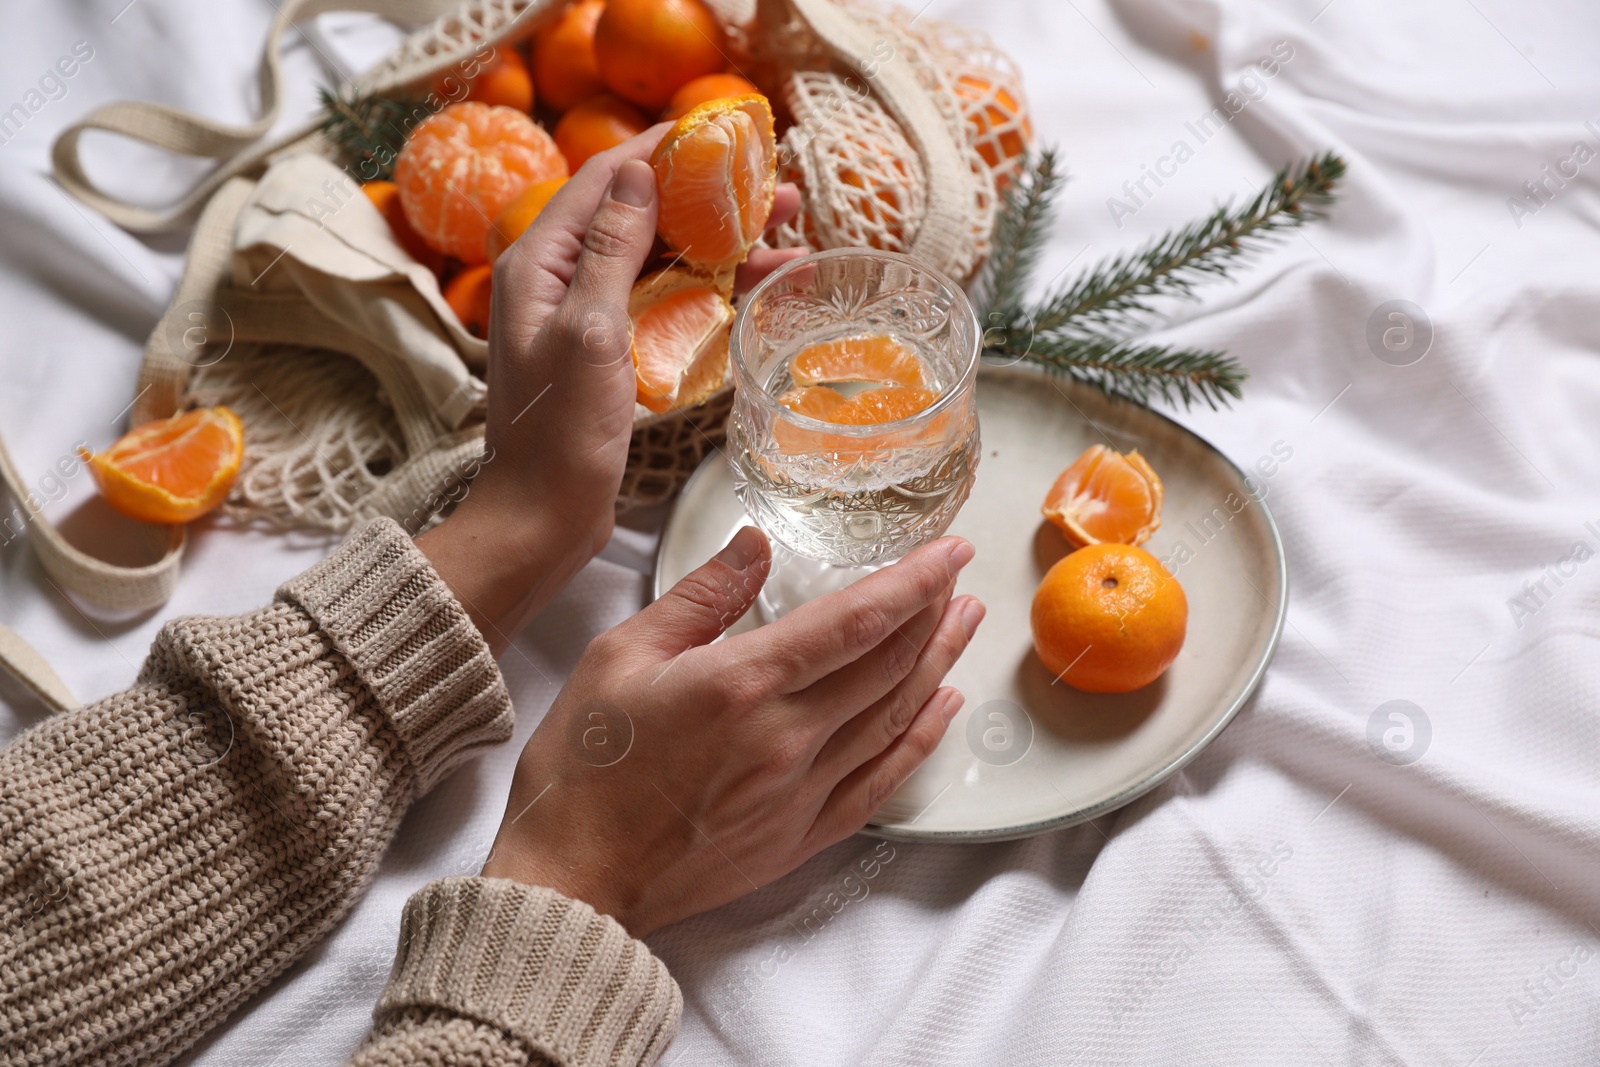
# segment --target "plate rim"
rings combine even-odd
[[[913,830],[869,822],[857,833],[882,839],[909,842],[976,843],[1015,840],[1085,823],[1132,803],[1183,769],[1220,736],[1254,695],[1276,653],[1286,620],[1289,591],[1287,560],[1279,527],[1264,497],[1255,497],[1267,530],[1276,565],[1280,595],[1274,609],[1272,631],[1248,679],[1225,712],[1201,738],[1156,771],[1121,792],[1095,804],[1053,818],[992,830]],[[711,464],[728,462],[720,448],[705,455],[675,496],[659,537],[651,579],[652,601],[668,591],[662,587],[663,562],[670,532],[677,517],[679,504]],[[1208,439],[1163,412],[1116,393],[1105,393],[1112,401],[1133,404],[1199,442],[1232,470],[1241,482],[1249,483],[1244,471]],[[1014,363],[999,365],[980,359],[979,376],[1011,375],[1052,379],[1050,371],[1022,367]],[[1069,380],[1073,384],[1094,390],[1094,386]]]

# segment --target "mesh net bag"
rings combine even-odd
[[[53,150],[56,178],[65,189],[131,231],[148,234],[195,225],[185,278],[146,350],[131,421],[151,421],[190,405],[227,403],[250,424],[245,467],[227,506],[236,517],[289,528],[341,531],[374,514],[432,517],[429,505],[460,483],[482,448],[482,403],[440,414],[402,388],[404,374],[375,360],[348,331],[266,329],[235,344],[228,359],[215,361],[173,351],[174,316],[227,290],[233,219],[255,180],[281,160],[299,153],[331,160],[335,148],[311,127],[270,143],[263,140],[279,115],[277,47],[296,22],[344,5],[326,0],[283,0],[268,37],[261,70],[263,115],[252,124],[235,128],[151,104],[120,103],[100,109],[64,132]],[[969,279],[986,254],[998,197],[1032,139],[1017,67],[981,33],[865,0],[707,0],[727,28],[736,64],[770,95],[780,116],[782,177],[802,188],[801,213],[771,238],[777,246],[870,247],[910,253],[958,279]],[[357,6],[420,27],[349,87],[359,93],[395,94],[426,85],[486,44],[523,40],[567,5],[559,0],[472,0],[444,11],[442,0],[368,0]],[[698,408],[655,416],[638,408],[628,468],[617,502],[620,510],[666,501],[721,440],[730,398],[726,389]],[[206,179],[166,210],[130,205],[99,189],[83,170],[76,145],[89,129],[106,130],[219,164]],[[459,330],[444,332],[465,377],[482,375],[484,348]]]

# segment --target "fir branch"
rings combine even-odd
[[[1036,267],[1049,235],[1055,200],[1067,176],[1058,170],[1055,149],[1045,149],[1010,183],[1003,196],[992,234],[989,254],[975,290],[974,298],[986,321],[992,324],[1008,322],[1017,316],[1028,281]]]
[[[987,350],[988,355],[1021,359],[1115,395],[1146,405],[1155,399],[1190,407],[1201,400],[1215,410],[1241,397],[1241,385],[1247,375],[1237,362],[1220,352],[1145,344],[1114,338],[1082,337],[1059,333],[1032,336],[1024,348],[1012,348],[1009,340]]]
[[[419,110],[423,117],[430,113],[424,104],[417,100],[337,92],[325,87],[319,90],[323,116],[318,129],[337,147],[340,163],[358,174],[361,181],[391,180],[394,162],[410,130],[417,123]]]
[[[1320,217],[1333,198],[1333,186],[1345,173],[1345,163],[1336,155],[1328,153],[1301,166],[1285,167],[1243,208],[1227,203],[1201,221],[1157,239],[1130,253],[1119,255],[1044,299],[1032,314],[1035,329],[1047,332],[1070,329],[1090,336],[1108,330],[1125,332],[1145,325],[1159,313],[1149,301],[1160,296],[1193,299],[1196,286],[1209,278],[1226,276],[1234,265],[1288,230]]]

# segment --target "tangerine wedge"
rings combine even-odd
[[[893,422],[908,418],[925,409],[939,398],[939,393],[919,386],[892,385],[886,387],[864,390],[831,412],[827,420],[842,425],[872,425]]]
[[[221,406],[189,411],[133,429],[104,452],[79,451],[103,497],[116,511],[141,522],[173,525],[191,521],[218,507],[226,498],[237,477],[243,457],[243,424],[231,409]]]
[[[658,233],[684,261],[716,271],[730,271],[742,262],[767,225],[775,197],[777,161],[773,116],[768,100],[757,93],[702,103],[679,118],[655,149],[651,161],[656,174],[659,196]]]
[[[1056,479],[1040,511],[1077,547],[1105,543],[1141,545],[1159,528],[1164,494],[1161,480],[1140,453],[1132,451],[1124,455],[1098,443],[1086,450]]]
[[[691,269],[671,267],[640,279],[633,288],[629,310],[632,329],[632,352],[637,382],[637,401],[653,412],[661,413],[701,403],[721,386],[727,373],[729,335],[734,314],[725,292],[716,282]]]
[[[533,181],[568,177],[567,163],[551,137],[526,114],[511,108],[468,101],[448,106],[423,121],[412,132],[397,159],[394,176],[405,215],[413,230],[432,248],[470,265],[486,262],[485,243],[492,219]]]
[[[923,386],[925,381],[922,361],[915,351],[887,334],[874,334],[814,343],[800,350],[791,361],[790,372],[796,383],[805,386],[829,383],[864,381],[890,383],[907,386]]]

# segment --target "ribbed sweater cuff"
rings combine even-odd
[[[353,535],[335,553],[280,588],[278,596],[303,608],[354,667],[400,735],[416,775],[418,796],[425,792],[476,748],[509,740],[514,725],[510,699],[489,647],[446,585],[397,522],[378,518]]]
[[[409,898],[402,922],[400,945],[389,983],[379,1001],[375,1017],[412,1007],[434,1008],[473,1018],[506,1031],[555,1062],[572,1067],[617,1067],[654,1064],[676,1033],[682,1006],[681,993],[662,963],[613,919],[554,891],[501,879],[451,878],[432,882]]]

